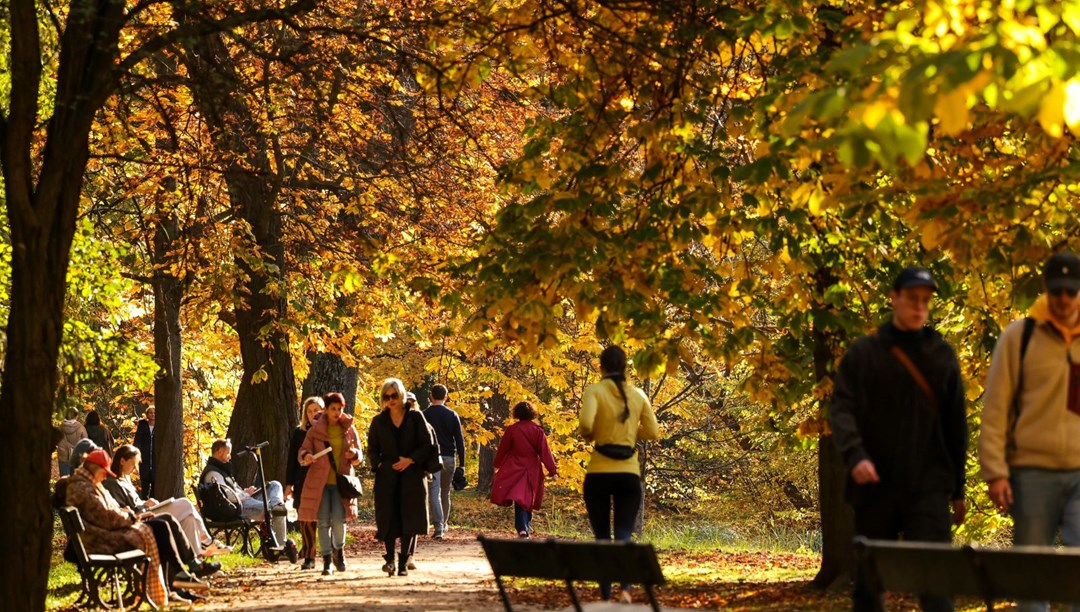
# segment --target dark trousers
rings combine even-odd
[[[159,551],[159,555],[166,581],[171,581],[176,574],[184,570],[184,566],[192,564],[196,558],[191,546],[178,521],[170,515],[162,514],[145,521],[152,531]]]
[[[400,536],[400,553],[398,556],[398,566],[400,570],[406,568],[409,558],[414,554],[416,545],[417,535],[414,534],[409,536]],[[399,538],[391,538],[385,539],[384,543],[386,552],[384,556],[388,563],[393,563],[395,554],[394,551],[395,543]]]
[[[612,530],[612,515],[614,518],[614,540],[631,541],[634,524],[642,501],[641,481],[639,475],[627,473],[590,473],[585,476],[583,488],[584,501],[591,527],[597,540],[611,540],[613,535]],[[611,598],[611,582],[599,584],[602,599],[607,600]],[[628,589],[630,585],[623,582],[622,589]]]
[[[515,517],[515,530],[520,534],[521,532],[530,533],[531,529],[532,512],[516,502],[514,503]]]
[[[951,542],[951,520],[949,495],[945,493],[929,493],[900,495],[884,493],[868,497],[855,507],[855,533],[871,539],[897,540],[947,543]],[[884,610],[884,592],[861,564],[857,568],[853,592],[853,611],[858,612]],[[920,594],[919,599],[922,610],[938,612],[950,612],[954,610],[952,598]]]

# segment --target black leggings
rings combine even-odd
[[[398,561],[399,568],[405,568],[409,558],[414,554],[417,538],[417,534],[407,536],[403,535],[400,538],[400,553]],[[388,562],[392,563],[394,558],[394,551],[395,541],[399,539],[391,536],[384,541],[386,553],[385,557]]]
[[[584,502],[592,529],[596,540],[612,540],[612,510],[614,507],[614,540],[630,541],[642,498],[641,481],[639,475],[628,473],[590,473],[585,476],[583,491]],[[600,583],[601,599],[608,600],[611,596],[611,583]],[[630,588],[628,583],[622,584],[624,590]]]
[[[161,514],[145,521],[152,531],[159,551],[159,555],[167,581],[171,581],[174,575],[184,569],[183,565],[189,565],[195,561],[195,556],[190,544],[179,523],[173,516],[166,514]]]

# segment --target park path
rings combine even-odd
[[[490,568],[476,539],[477,531],[452,531],[440,542],[421,536],[414,560],[418,568],[404,577],[390,577],[380,571],[383,551],[382,544],[374,539],[374,528],[349,529],[353,539],[346,548],[347,571],[327,577],[321,577],[321,559],[316,570],[300,571],[298,565],[260,563],[254,567],[235,568],[211,578],[212,588],[205,603],[195,606],[194,610],[268,610],[291,611],[377,610],[381,612],[414,611],[460,611],[480,612],[503,610]],[[536,610],[540,608],[522,605],[521,610]]]

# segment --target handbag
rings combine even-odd
[[[362,493],[362,484],[360,478],[356,476],[340,473],[337,468],[332,451],[329,458],[331,469],[336,473],[336,485],[341,498],[344,500],[350,500],[360,497]]]
[[[636,450],[635,446],[612,444],[604,444],[602,445],[595,445],[595,450],[601,454],[607,457],[618,460],[624,460],[633,457]]]

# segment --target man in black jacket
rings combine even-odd
[[[144,417],[138,421],[133,443],[140,451],[142,459],[139,469],[142,492],[142,497],[148,499],[154,497],[154,453],[153,436],[156,423],[156,407],[152,405],[145,410]]]
[[[938,332],[925,325],[929,315],[930,301],[938,286],[927,269],[906,267],[896,278],[890,295],[893,316],[874,333],[857,340],[844,355],[836,375],[830,417],[833,439],[849,470],[847,498],[854,508],[856,533],[872,539],[904,539],[910,541],[951,542],[950,524],[961,524],[965,517],[964,472],[967,443],[966,411],[959,364],[954,351]],[[883,593],[877,592],[860,566],[856,576],[853,594],[853,610],[883,610]],[[950,598],[920,595],[923,610],[954,610]]]

